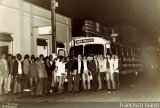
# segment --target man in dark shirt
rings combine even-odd
[[[98,75],[99,71],[98,66],[97,55],[94,55],[93,60],[91,60],[88,67],[91,72],[92,76],[92,89],[93,91],[97,91],[98,89]]]

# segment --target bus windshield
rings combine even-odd
[[[76,57],[80,54],[81,56],[83,53],[83,45],[79,45],[81,46],[75,46],[70,48],[69,55],[71,58]]]
[[[91,45],[90,43],[89,45],[85,45],[84,50],[84,54],[88,56],[89,55],[97,55],[102,54],[103,56],[104,52],[104,46],[101,44],[93,44]]]

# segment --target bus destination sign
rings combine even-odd
[[[92,38],[88,39],[76,40],[76,44],[84,43],[93,42],[94,40],[95,39]]]

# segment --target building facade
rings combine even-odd
[[[38,28],[51,26],[51,13],[50,11],[35,5],[29,3],[22,0],[0,0],[0,52],[3,53],[10,53],[16,55],[14,54],[21,53],[22,55],[29,54],[33,54],[37,56],[40,54],[48,55],[52,54],[52,44],[51,32],[46,34],[38,34],[42,31]],[[69,46],[69,42],[71,39],[71,19],[67,17],[62,15],[56,14],[56,26],[57,42],[61,44],[64,44],[65,49],[67,50]]]

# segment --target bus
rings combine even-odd
[[[105,58],[108,54],[110,55],[114,54],[118,55],[120,62],[120,74],[124,74],[133,73],[137,74],[141,72],[143,72],[143,63],[142,56],[140,50],[140,48],[132,47],[123,45],[119,43],[111,41],[110,39],[106,39],[101,37],[74,37],[70,43],[69,48],[69,52],[68,56],[71,58],[76,57],[80,54],[80,55],[84,55],[88,56],[93,55],[103,55]]]

